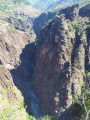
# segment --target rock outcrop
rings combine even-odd
[[[87,37],[87,28],[90,29],[88,26],[90,25],[89,18],[86,14],[85,19],[79,15],[84,14],[82,10],[87,8],[87,6],[80,8],[79,5],[75,5],[71,7],[69,7],[60,11],[59,15],[56,16],[54,20],[53,20],[42,30],[37,43],[36,52],[36,61],[35,72],[33,78],[33,82],[32,89],[34,90],[39,101],[40,106],[41,110],[44,114],[55,115],[61,113],[71,106],[73,101],[72,94],[77,95],[77,96],[81,94],[81,89],[83,85],[86,68],[86,63],[90,64],[84,59],[88,59],[88,55],[90,54],[89,47],[90,36],[88,35]],[[89,14],[90,10],[88,9],[87,9]]]

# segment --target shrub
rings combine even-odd
[[[90,25],[89,26],[88,24],[87,29],[90,30]]]
[[[76,24],[72,27],[75,29],[79,28],[78,24]]]
[[[73,26],[72,28],[71,24],[69,24],[69,31],[72,32],[73,30]]]
[[[39,120],[51,120],[51,117],[47,115],[42,118]]]
[[[31,116],[30,117],[27,113],[26,116],[26,120],[36,120],[35,117]]]

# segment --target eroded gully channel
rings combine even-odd
[[[39,120],[42,115],[40,109],[38,100],[35,95],[36,94],[32,91],[31,87],[32,83],[32,79],[35,67],[35,57],[36,45],[34,43],[30,43],[32,44],[26,45],[26,46],[23,50],[21,56],[20,57],[23,64],[27,69],[27,76],[28,74],[27,79],[28,79],[27,86],[27,93],[28,97],[30,100],[31,111],[33,115],[34,115],[37,120]]]

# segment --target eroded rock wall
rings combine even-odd
[[[87,35],[86,30],[87,32],[87,26],[86,22],[90,23],[89,22],[89,19],[86,14],[85,18],[81,17],[82,16],[78,13],[82,8],[79,7],[79,5],[74,5],[74,6],[66,8],[66,9],[60,11],[59,15],[53,20],[42,30],[37,44],[36,55],[36,63],[35,72],[33,78],[33,82],[32,89],[34,90],[39,101],[40,106],[43,113],[52,115],[57,114],[62,112],[69,107],[72,103],[72,94],[81,94],[81,89],[84,81],[85,69],[85,61],[86,53],[85,53],[87,46],[89,43],[87,40]],[[83,12],[82,10],[82,14],[84,14]],[[87,5],[86,8],[87,10]]]

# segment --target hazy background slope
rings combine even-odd
[[[84,0],[29,0],[30,2],[33,6],[34,7],[37,9],[39,9],[43,11],[46,11],[54,8],[60,6],[61,7],[66,5],[70,5],[76,3],[78,3]]]

